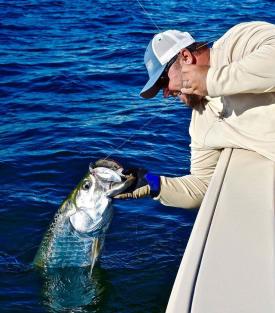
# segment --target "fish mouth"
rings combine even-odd
[[[121,193],[131,186],[136,179],[135,177],[131,175],[127,176],[128,175],[123,175],[119,177],[121,177],[121,181],[119,182],[111,182],[109,186],[110,189],[106,192],[106,196],[111,198]]]

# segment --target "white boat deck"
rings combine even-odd
[[[240,149],[225,149],[222,153],[209,187],[200,209],[177,275],[167,308],[166,313],[275,313],[275,257],[274,253],[275,243],[274,197],[275,193],[275,163],[253,152]]]

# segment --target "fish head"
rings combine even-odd
[[[122,173],[124,169],[117,162],[108,160],[99,160],[94,164],[90,164],[88,173],[80,183],[75,194],[75,203],[77,207],[85,208],[89,208],[95,204],[100,201],[110,201],[110,197],[114,196],[115,194],[120,192],[120,189],[123,189],[126,178]],[[104,200],[102,199],[107,198]]]
[[[89,171],[87,174],[79,184],[73,196],[74,197],[73,201],[76,210],[74,214],[70,216],[71,223],[76,230],[83,233],[89,233],[93,230],[101,225],[106,215],[106,212],[111,202],[111,197],[119,193],[127,187],[127,179],[123,174],[123,168],[113,161],[101,160],[92,165],[89,166]]]
[[[110,169],[102,167],[92,168],[89,172],[84,178],[79,185],[75,194],[75,203],[77,208],[82,208],[89,209],[95,206],[99,202],[106,202],[110,201],[110,192],[114,186],[115,186],[123,181],[120,175],[114,171]]]

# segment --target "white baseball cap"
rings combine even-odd
[[[168,62],[175,56],[180,52],[180,50],[187,47],[195,42],[195,39],[187,32],[183,32],[176,30],[168,30],[158,34],[156,34],[150,42],[145,52],[144,58],[144,62],[148,71],[149,79],[148,81],[140,93],[143,98],[151,98],[155,96],[158,92],[160,88],[157,83],[158,80],[165,69]]]

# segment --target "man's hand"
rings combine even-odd
[[[127,192],[127,190],[124,192],[114,197],[116,199],[132,199],[130,198],[137,199],[147,197],[151,196],[150,195],[150,188],[148,184],[147,184],[143,186],[135,189],[135,190]]]
[[[128,199],[132,198],[136,199],[140,198],[149,197],[149,196],[154,197],[158,195],[159,194],[160,184],[160,178],[159,176],[148,173],[148,171],[142,168],[133,168],[135,169],[130,169],[122,173],[127,177],[131,177],[135,178],[135,182],[128,188],[121,193],[115,196],[114,198],[119,199]]]
[[[182,77],[183,85],[181,91],[184,94],[194,94],[202,96],[204,96],[208,95],[206,83],[206,79],[209,68],[209,66],[205,65],[196,65],[190,64],[192,65],[182,65]]]

